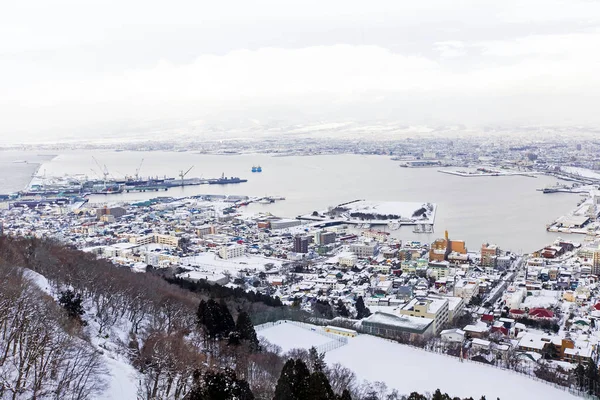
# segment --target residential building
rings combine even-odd
[[[374,230],[367,230],[362,233],[362,235],[366,238],[370,238],[377,241],[382,242],[386,242],[390,234],[389,232],[386,232]]]
[[[443,298],[414,298],[400,310],[400,314],[415,317],[433,319],[433,331],[435,334],[439,333],[442,329],[449,321],[449,303],[447,299]]]
[[[350,245],[350,251],[355,254],[359,258],[366,258],[373,257],[377,254],[378,246],[376,242],[360,242],[358,243],[354,243]]]
[[[466,301],[464,302],[469,302],[471,298],[479,293],[479,281],[476,279],[461,279],[457,281],[454,287],[454,295],[462,298]]]
[[[497,256],[498,257],[500,253],[498,246],[493,244],[484,243],[481,248],[481,265],[485,267],[496,267]]]
[[[455,328],[453,329],[442,330],[440,333],[441,338],[443,341],[457,343],[461,343],[463,342],[465,337],[465,333],[462,329]]]
[[[219,249],[219,256],[223,259],[229,259],[243,256],[244,254],[244,247],[240,245],[234,244],[230,244]]]
[[[152,243],[176,247],[179,245],[179,238],[175,236],[155,233],[154,233],[143,236],[138,236],[130,237],[129,241],[136,244],[141,246],[144,245],[152,244]]]
[[[210,224],[206,224],[196,228],[196,232],[197,236],[201,238],[207,235],[211,234],[215,234],[216,232],[215,226]]]
[[[293,251],[296,253],[308,253],[308,244],[309,242],[308,237],[299,235],[298,235],[294,237],[294,244]]]
[[[103,215],[111,215],[115,217],[113,218],[119,218],[126,214],[127,212],[125,208],[121,207],[104,207],[94,210],[96,211],[96,215],[98,219],[101,219]]]
[[[322,246],[335,243],[336,237],[336,232],[318,231],[316,232],[315,233],[315,243],[318,245],[322,245]]]

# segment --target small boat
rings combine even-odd
[[[260,165],[259,165],[256,170],[256,172],[262,172],[262,169]]]
[[[255,166],[253,166],[251,171],[254,173],[255,172],[257,172],[257,167]]]

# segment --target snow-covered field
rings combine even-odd
[[[247,255],[230,259],[221,259],[217,254],[210,252],[206,253],[202,253],[196,256],[182,258],[181,261],[182,265],[190,265],[196,267],[201,271],[206,272],[222,273],[226,272],[235,273],[243,269],[255,269],[259,271],[264,271],[265,264],[274,264],[275,267],[281,267],[281,260],[267,258],[259,256],[249,256]]]
[[[348,344],[327,353],[325,359],[330,364],[338,362],[354,371],[359,380],[382,381],[391,389],[396,389],[404,395],[414,391],[423,392],[433,392],[437,388],[453,396],[480,398],[484,394],[488,399],[515,400],[558,400],[577,399],[569,393],[519,374],[472,362],[461,362],[456,358],[427,352],[368,335],[360,335],[355,338],[348,338]],[[318,346],[329,339],[300,327],[287,323],[264,329],[258,332],[259,336],[267,338],[271,343],[281,346],[284,352],[292,348]]]
[[[308,349],[313,346],[317,347],[332,341],[332,339],[327,337],[295,325],[291,323],[283,323],[267,328],[261,331],[257,332],[259,338],[264,338],[271,343],[281,347],[283,353],[295,348]],[[315,329],[323,329],[320,327],[315,327]]]
[[[456,358],[427,352],[398,344],[368,335],[361,335],[355,338],[350,338],[347,345],[327,353],[325,358],[328,363],[338,362],[354,371],[360,379],[385,382],[389,388],[395,388],[401,393],[407,394],[413,391],[432,392],[437,388],[453,396],[480,398],[484,394],[488,399],[514,400],[564,400],[577,398],[569,393],[519,374],[472,362],[461,362]]]

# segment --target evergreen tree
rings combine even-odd
[[[247,381],[237,378],[236,373],[229,369],[227,369],[222,372],[218,371],[207,371],[201,375],[198,371],[194,375],[194,386],[187,396],[186,394],[185,400],[229,400],[233,399],[240,400],[254,400],[254,396]]]
[[[309,359],[312,369],[313,372],[324,372],[325,368],[324,353],[319,354],[315,347],[314,346],[309,349]]]
[[[310,371],[302,360],[289,359],[284,365],[276,386],[274,400],[303,400],[308,399]]]
[[[290,359],[286,361],[283,367],[279,378],[276,386],[274,398],[273,400],[296,400],[296,397],[294,395],[293,380],[295,361],[296,360]]]
[[[335,400],[335,395],[332,390],[328,379],[324,373],[320,371],[316,371],[311,374],[308,383],[308,396],[305,398],[308,400]]]
[[[595,362],[590,358],[586,366],[585,373],[587,384],[587,389],[589,394],[595,394],[598,382],[598,368]]]
[[[341,395],[340,397],[339,395],[339,400],[352,400],[351,394],[350,393],[348,389],[344,389],[344,390]]]
[[[202,300],[198,306],[197,315],[197,322],[200,328],[204,331],[205,337],[214,340],[224,338],[228,338],[229,334],[234,330],[235,324],[231,315],[225,303],[222,301],[218,304],[214,299],[210,299],[207,301]]]
[[[585,368],[580,362],[574,371],[576,379],[577,385],[577,386],[580,390],[584,390],[585,388],[585,379],[586,373]]]
[[[235,329],[238,334],[241,341],[245,341],[249,344],[251,349],[255,351],[260,350],[259,341],[256,332],[249,316],[246,312],[240,312],[237,319]]]
[[[69,317],[82,323],[81,317],[84,313],[83,307],[82,303],[83,301],[80,295],[75,293],[70,289],[60,293],[60,296],[58,301],[60,305],[64,307]]]
[[[336,312],[342,317],[347,318],[351,315],[350,314],[346,306],[342,300],[343,299],[338,299],[337,303],[336,304]]]
[[[222,298],[219,303],[219,314],[220,320],[219,329],[219,333],[222,338],[228,337],[231,332],[235,330],[235,322],[224,300]]]
[[[412,392],[408,397],[407,400],[426,400],[428,399],[424,396],[416,392]]]
[[[196,321],[199,326],[203,326],[205,325],[205,321],[207,309],[207,304],[205,300],[201,300],[198,307],[196,314]]]
[[[210,339],[217,339],[220,332],[220,323],[219,319],[220,315],[220,310],[219,306],[214,299],[209,299],[206,304],[206,310],[204,318],[204,324],[207,334]]]
[[[363,296],[359,296],[357,300],[355,305],[357,312],[357,319],[360,319],[368,317],[371,313],[369,309],[364,305],[364,301],[362,297]]]
[[[312,305],[313,311],[318,315],[324,318],[328,319],[332,319],[333,317],[333,310],[330,303],[326,300],[316,300]]]
[[[444,397],[441,392],[440,389],[436,389],[436,390],[433,395],[431,400],[444,400]]]
[[[301,359],[297,359],[295,364],[294,373],[294,379],[293,383],[295,395],[296,395],[298,399],[306,399],[308,392],[308,387],[310,375],[310,371],[306,365]]]

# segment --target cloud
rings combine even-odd
[[[0,43],[0,105],[3,111],[0,134],[54,132],[84,132],[92,127],[137,123],[151,125],[162,120],[195,121],[230,115],[263,121],[273,116],[284,118],[293,111],[311,118],[396,118],[406,122],[499,123],[527,122],[548,124],[565,122],[600,123],[600,117],[591,107],[600,92],[600,79],[596,71],[600,66],[600,2],[558,0],[487,2],[471,0],[458,4],[446,1],[412,2],[377,1],[367,9],[361,1],[296,2],[291,11],[275,0],[261,0],[260,6],[231,2],[212,5],[191,1],[184,7],[167,7],[161,2],[128,3],[115,13],[116,2],[96,2],[93,7],[70,0],[60,0],[60,6],[44,6],[42,15],[33,15],[19,2],[11,3],[9,12],[0,15],[0,36],[17,38]]]

